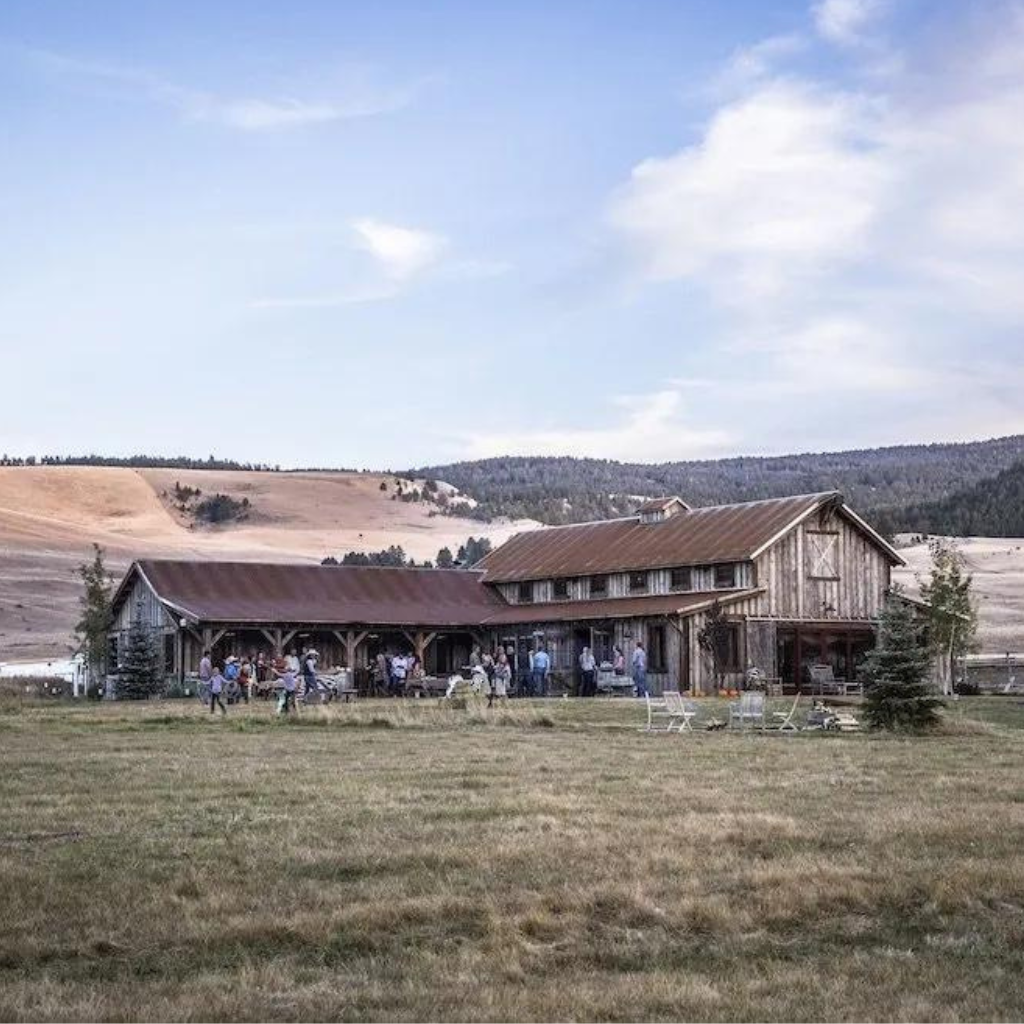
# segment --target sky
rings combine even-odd
[[[927,0],[622,0],[618,2],[193,2],[4,0],[0,15],[0,449],[13,453],[190,454],[302,466],[396,468],[505,454],[567,454],[646,462],[985,438],[1024,431],[1024,3]]]

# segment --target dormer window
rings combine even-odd
[[[647,572],[641,571],[637,571],[629,573],[629,589],[630,593],[645,593],[648,589],[648,576]]]
[[[692,569],[689,567],[678,567],[672,569],[670,573],[670,586],[672,590],[688,591],[692,590],[693,578]]]
[[[716,589],[730,589],[736,587],[736,567],[734,563],[725,563],[714,566],[714,585]]]
[[[689,511],[689,506],[679,498],[674,496],[646,500],[637,511],[638,518],[642,524],[649,524],[661,522],[682,511]]]
[[[533,599],[533,582],[520,582],[518,585],[518,603],[532,603]]]
[[[565,578],[556,578],[553,582],[553,595],[556,600],[563,599],[568,599],[569,595],[569,581]]]

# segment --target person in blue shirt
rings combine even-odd
[[[544,648],[540,647],[534,652],[531,660],[532,674],[532,688],[534,696],[547,696],[547,679],[550,668],[550,657]]]
[[[221,666],[218,665],[213,668],[213,673],[210,680],[210,712],[212,715],[218,705],[222,713],[226,716],[226,707],[223,702],[221,696],[225,683],[224,677],[221,672]]]

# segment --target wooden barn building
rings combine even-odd
[[[621,647],[628,661],[638,641],[647,647],[649,685],[707,693],[717,684],[712,665],[697,639],[709,611],[717,604],[729,623],[724,685],[734,685],[751,666],[792,689],[805,679],[807,665],[829,665],[837,679],[855,679],[861,661],[874,644],[875,628],[899,554],[834,492],[692,509],[677,497],[650,501],[628,518],[522,532],[488,555],[474,570],[437,570],[226,562],[140,560],[132,565],[117,591],[109,661],[115,666],[132,618],[142,616],[162,637],[163,670],[171,677],[195,670],[204,647],[220,655],[316,646],[323,664],[364,671],[378,650],[415,650],[429,674],[444,675],[464,667],[472,644],[513,646],[521,672],[532,647],[543,642],[552,659],[555,681],[572,688],[579,651],[589,645],[599,661],[610,660],[613,644]]]

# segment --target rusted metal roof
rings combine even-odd
[[[582,601],[548,602],[508,606],[490,615],[483,625],[489,626],[570,621],[588,621],[630,617],[690,614],[711,607],[716,601],[724,606],[736,601],[755,596],[760,592],[759,588],[739,591],[720,591],[657,595]]]
[[[487,582],[493,583],[748,560],[775,541],[807,515],[822,506],[834,504],[877,542],[898,565],[900,558],[870,527],[843,506],[841,495],[834,491],[815,494],[681,510],[661,522],[641,523],[639,516],[569,526],[540,529],[518,534],[488,555],[479,565]]]
[[[349,624],[452,627],[479,625],[493,612],[506,606],[504,601],[481,582],[481,574],[475,571],[210,561],[142,560],[136,564],[159,598],[184,616],[198,621],[240,624],[293,623],[334,625]]]

